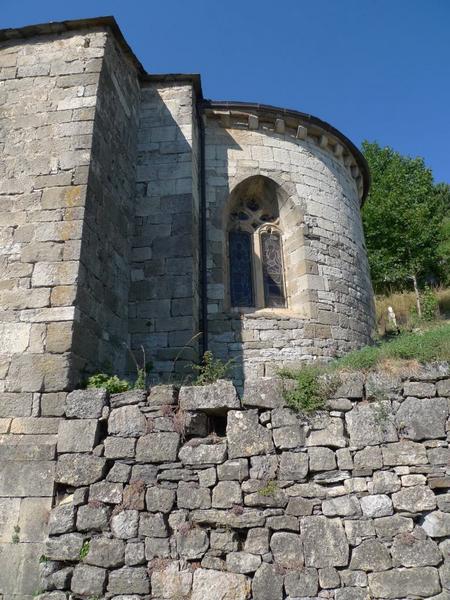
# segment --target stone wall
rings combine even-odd
[[[164,375],[172,372],[176,356],[198,331],[199,313],[198,259],[199,245],[198,136],[196,125],[196,98],[192,83],[179,81],[175,83],[163,80],[144,83],[142,88],[138,140],[138,159],[136,173],[135,221],[132,256],[129,330],[132,348],[140,359],[143,346],[147,357],[153,359],[155,372]],[[175,367],[185,373],[186,360],[196,360],[198,338],[182,354]]]
[[[208,311],[210,348],[221,357],[235,357],[238,378],[271,375],[274,368],[320,357],[335,356],[369,343],[374,324],[372,292],[360,213],[361,181],[351,155],[347,155],[339,141],[313,128],[290,126],[261,110],[259,116],[236,110],[231,115],[207,110],[206,140],[205,145],[208,230]],[[263,176],[273,182],[278,191],[274,201],[278,206],[284,249],[285,273],[288,309],[243,311],[230,308],[227,269],[227,219],[231,198],[241,184],[253,176]]]
[[[79,259],[87,189],[87,172],[90,164],[97,90],[107,33],[95,30],[42,37],[38,40],[14,40],[0,44],[1,153],[0,274],[0,416],[25,416],[39,413],[40,391],[52,392],[65,389],[71,382],[69,358],[77,312],[75,297],[80,278]]]
[[[231,383],[222,380],[208,387],[183,387],[178,394],[172,386],[156,386],[148,393],[139,391],[109,396],[101,390],[74,391],[67,397],[65,420],[60,421],[57,441],[56,501],[49,520],[49,538],[40,564],[43,578],[41,600],[77,598],[228,600],[269,600],[327,598],[338,600],[399,599],[415,597],[442,600],[450,598],[450,513],[449,432],[450,370],[446,364],[416,368],[402,377],[394,374],[344,374],[324,410],[308,416],[295,413],[284,405],[282,380],[267,378],[247,382],[241,401]]]

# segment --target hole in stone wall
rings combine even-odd
[[[227,419],[227,415],[209,415],[209,433],[213,433],[220,437],[225,437],[226,435]]]

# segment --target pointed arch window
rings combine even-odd
[[[228,242],[230,302],[232,307],[281,308],[286,307],[282,241],[282,233],[278,224],[279,220],[277,212],[273,210],[272,203],[266,200],[250,197],[239,201],[230,215],[228,231]]]

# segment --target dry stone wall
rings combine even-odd
[[[67,396],[65,420],[60,421],[57,446],[56,501],[49,520],[49,538],[41,562],[42,600],[59,600],[83,598],[202,600],[293,600],[319,598],[346,600],[423,598],[450,599],[450,516],[449,429],[450,373],[448,365],[421,367],[406,378],[391,374],[345,374],[324,410],[308,416],[293,412],[283,402],[283,381],[270,378],[248,381],[241,400],[230,381],[219,381],[211,386],[174,388],[167,386],[109,396],[102,390],[74,391]]]

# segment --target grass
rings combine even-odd
[[[416,300],[414,292],[409,291],[393,293],[390,295],[379,295],[375,297],[376,318],[377,328],[380,335],[383,335],[390,330],[387,316],[388,305],[392,307],[395,313],[398,325],[401,329],[410,330],[417,325],[416,306]],[[437,288],[433,290],[437,300],[439,315],[443,318],[450,318],[450,288]]]
[[[450,322],[435,321],[422,326],[422,328],[411,332],[403,333],[353,352],[326,365],[318,366],[305,366],[297,371],[285,370],[280,371],[280,376],[296,381],[292,387],[286,386],[284,394],[285,401],[290,407],[299,412],[310,413],[323,408],[330,395],[339,383],[339,371],[369,371],[397,367],[412,361],[416,363],[426,363],[436,361],[450,361]]]
[[[450,322],[434,322],[416,331],[404,333],[375,345],[365,347],[360,350],[352,352],[330,364],[330,367],[335,370],[372,370],[381,366],[386,362],[416,361],[422,363],[437,361],[450,361]]]

